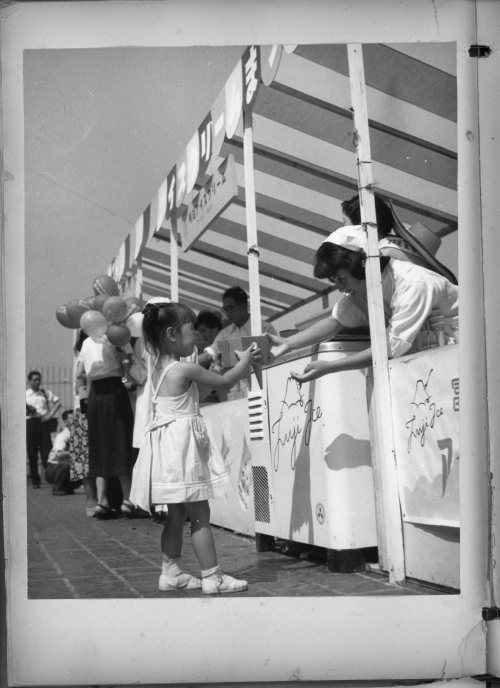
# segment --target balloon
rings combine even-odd
[[[81,317],[88,308],[81,305],[76,301],[72,301],[57,308],[56,313],[56,318],[62,326],[72,329],[78,329]]]
[[[125,322],[126,327],[130,330],[131,336],[136,338],[142,336],[142,326],[143,314],[141,312],[133,313]]]
[[[93,302],[95,297],[93,295],[81,299],[78,301],[79,305],[84,306],[88,309],[93,309]]]
[[[108,295],[104,294],[100,294],[93,297],[92,296],[91,303],[91,309],[102,312],[103,307],[105,302],[109,297]]]
[[[121,325],[113,324],[107,328],[106,335],[109,342],[115,346],[121,347],[125,345],[129,342],[131,334],[129,329],[125,326]]]
[[[131,316],[132,314],[140,312],[143,310],[145,303],[144,301],[137,297],[129,297],[125,299],[127,306],[127,317]]]
[[[93,338],[96,338],[106,333],[108,326],[107,321],[103,314],[95,310],[89,310],[84,312],[80,320],[80,326],[86,334]]]
[[[127,309],[128,307],[126,302],[121,296],[111,296],[106,299],[103,306],[103,313],[107,320],[113,323],[119,323],[125,320],[127,316]]]
[[[67,312],[67,305],[60,305],[56,310],[55,315],[58,322],[63,326],[67,328],[73,329],[73,326]]]
[[[94,291],[96,295],[101,294],[106,294],[109,296],[117,296],[119,293],[119,289],[117,284],[113,278],[108,275],[104,274],[105,275],[100,275],[95,278],[93,284]]]

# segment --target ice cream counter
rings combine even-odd
[[[256,536],[258,542],[269,537],[323,547],[333,554],[376,547],[377,541],[366,394],[365,371],[346,371],[300,385],[290,376],[290,371],[302,371],[309,361],[316,359],[330,360],[367,347],[366,341],[346,338],[333,341],[283,357],[262,370],[262,390],[254,375],[248,397],[203,407],[202,412],[209,422],[216,441],[228,465],[232,483],[231,494],[211,502],[212,523],[239,532]]]

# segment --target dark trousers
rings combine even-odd
[[[27,452],[30,470],[30,478],[33,485],[40,485],[40,477],[38,469],[38,460],[39,454],[44,470],[47,465],[48,457],[52,447],[52,442],[49,424],[41,422],[40,418],[31,418],[26,420],[26,432]]]
[[[70,464],[68,458],[62,458],[57,464],[53,463],[48,463],[45,472],[45,476],[47,483],[52,484],[52,492],[64,492],[69,493],[71,492],[82,484],[82,480],[70,481]]]

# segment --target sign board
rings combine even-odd
[[[194,243],[207,229],[210,225],[224,210],[238,193],[238,188],[234,158],[230,154],[215,171],[208,181],[192,199],[186,210],[182,215],[179,222],[183,252],[187,251]]]
[[[408,522],[448,526],[459,526],[459,372],[458,345],[450,345],[389,361],[397,469],[403,519]]]

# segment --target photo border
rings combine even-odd
[[[25,338],[23,59],[24,49],[247,44],[456,42],[459,113],[459,225],[481,227],[476,65],[467,52],[475,41],[475,3],[465,1],[388,0],[382,4],[367,0],[330,2],[291,0],[245,2],[224,0],[148,2],[105,2],[18,3],[2,8],[2,68],[4,159],[4,244],[2,322],[5,335],[2,346],[2,434],[4,510],[7,597],[8,677],[15,685],[173,683],[320,680],[450,679],[486,672],[486,637],[480,609],[487,601],[487,472],[484,431],[479,433],[478,391],[486,381],[473,377],[467,366],[481,350],[484,323],[472,310],[480,310],[469,295],[461,301],[461,319],[470,316],[480,328],[461,338],[461,484],[468,488],[461,490],[461,594],[454,595],[363,597],[196,599],[27,600],[25,429],[22,393],[25,380],[25,360],[19,345]],[[476,267],[467,255],[472,244],[477,249],[478,236],[460,239],[459,258],[461,279]],[[476,390],[475,418],[470,418],[462,390]]]

